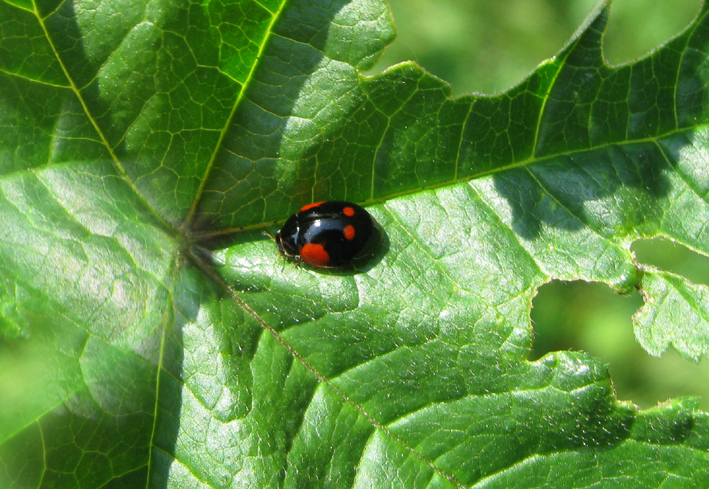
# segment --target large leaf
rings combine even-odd
[[[495,97],[472,96],[451,99],[449,86],[409,62],[375,77],[362,77],[394,34],[386,4],[375,0],[220,2],[35,2],[17,0],[0,3],[0,342],[0,487],[587,487],[701,487],[709,485],[709,417],[683,398],[644,412],[615,399],[605,365],[583,353],[557,352],[530,363],[526,358],[533,338],[528,313],[538,287],[551,279],[598,281],[626,294],[640,288],[647,301],[637,317],[638,339],[657,355],[670,344],[692,359],[709,352],[707,290],[679,276],[636,263],[628,248],[636,238],[663,235],[709,255],[708,83],[709,5],[684,33],[646,58],[627,66],[607,67],[600,46],[608,9],[604,5],[561,52],[514,89]],[[363,270],[325,273],[280,262],[271,241],[260,235],[305,202],[329,198],[366,202],[388,235],[376,258]]]

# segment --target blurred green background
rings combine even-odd
[[[405,60],[414,60],[430,72],[449,82],[455,95],[473,92],[491,94],[498,93],[518,83],[542,61],[555,55],[566,43],[596,5],[597,0],[389,0],[399,35],[372,72],[378,72],[389,66]],[[554,282],[541,288],[535,301],[532,316],[535,333],[535,346],[530,358],[535,359],[550,351],[565,349],[585,351],[607,363],[619,398],[632,401],[644,409],[670,398],[687,395],[702,396],[701,407],[709,412],[709,360],[696,365],[682,358],[671,348],[660,358],[650,357],[635,341],[630,317],[643,303],[638,293],[623,298],[604,285],[581,282],[566,283]],[[604,40],[604,52],[609,64],[619,64],[641,57],[682,30],[698,12],[702,0],[615,0]],[[688,276],[693,282],[709,284],[709,259],[665,240],[647,240],[633,244],[639,263],[647,263]]]

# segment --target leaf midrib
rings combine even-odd
[[[282,0],[280,7],[277,11],[271,13],[271,22],[269,23],[262,41],[259,47],[258,52],[239,94],[236,99],[221,131],[210,159],[205,169],[204,174],[191,205],[179,229],[183,233],[190,229],[197,207],[199,203],[213,166],[219,153],[224,139],[227,133],[235,114],[246,94],[252,82],[255,78],[254,74],[262,59],[264,51],[273,35],[274,26],[281,16],[287,4],[287,0]],[[269,11],[262,3],[257,2],[264,10]]]

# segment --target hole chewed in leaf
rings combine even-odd
[[[626,63],[645,55],[657,46],[668,41],[692,21],[701,5],[701,0],[683,0],[668,2],[658,2],[654,0],[641,0],[629,1],[614,1],[611,10],[610,19],[604,40],[604,51],[608,60],[612,65]],[[640,17],[644,18],[642,24],[636,20]],[[633,38],[633,42],[626,41]]]
[[[632,245],[632,249],[636,256],[638,263],[652,265],[664,270],[670,271],[683,276],[695,284],[709,285],[709,257],[696,253],[677,242],[661,238],[635,241]]]
[[[631,318],[636,310],[643,305],[640,295],[619,296],[605,285],[596,283],[555,281],[542,287],[535,299],[531,316],[534,327],[534,344],[530,359],[538,359],[551,352],[566,350],[583,350],[608,364],[618,399],[629,400],[643,408],[649,408],[670,398],[696,395],[700,396],[700,408],[709,409],[709,363],[693,364],[682,358],[675,349],[670,348],[659,358],[649,355],[635,339]]]

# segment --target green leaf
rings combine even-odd
[[[643,272],[640,289],[646,303],[637,313],[635,319],[636,326],[635,332],[639,342],[649,353],[660,356],[670,344],[690,358],[696,361],[709,352],[709,291],[707,286],[689,283],[684,277],[671,273],[648,269]]]
[[[450,86],[410,62],[364,77],[394,34],[386,3],[376,0],[221,2],[12,2],[0,3],[0,454],[0,487],[658,487],[709,486],[709,417],[688,397],[644,411],[616,399],[605,364],[582,352],[556,352],[528,362],[533,333],[528,314],[538,287],[553,279],[599,281],[624,294],[640,289],[647,302],[636,318],[637,339],[655,355],[671,344],[693,360],[707,352],[707,289],[680,276],[636,263],[629,246],[638,238],[664,236],[709,255],[708,85],[709,4],[683,33],[645,58],[624,66],[608,67],[600,49],[609,7],[601,5],[563,50],[517,86],[500,95],[451,98]],[[273,243],[262,235],[305,202],[338,198],[364,203],[386,231],[386,239],[371,262],[362,269],[328,273],[280,262]]]

